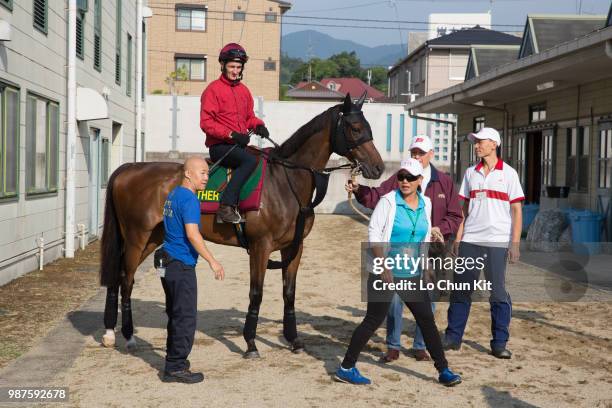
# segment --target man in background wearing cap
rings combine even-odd
[[[507,259],[515,263],[520,257],[519,248],[522,223],[522,203],[524,196],[517,172],[497,155],[496,149],[501,146],[501,137],[495,129],[484,127],[478,133],[468,134],[469,140],[473,142],[476,155],[480,159],[479,163],[467,169],[459,193],[464,202],[463,206],[465,221],[458,230],[456,242],[459,242],[458,256],[467,259],[483,258],[485,279],[491,283],[492,288],[489,300],[490,304],[492,339],[490,343],[492,353],[496,358],[509,359],[512,354],[506,347],[509,336],[509,327],[512,309],[510,297],[505,288],[505,272]],[[471,305],[471,290],[451,292],[445,341],[445,349],[459,350],[467,322]],[[479,279],[480,269],[466,269],[463,274],[454,273],[455,282],[472,282]]]
[[[463,220],[458,194],[451,178],[446,174],[436,169],[430,162],[434,154],[431,140],[428,136],[420,135],[414,138],[410,146],[411,157],[419,161],[424,168],[423,179],[421,187],[425,194],[432,201],[432,240],[442,241],[448,241],[457,233],[459,226]],[[382,361],[390,362],[399,359],[403,304],[398,296],[394,296],[387,318],[387,336],[386,341],[388,349]],[[378,187],[366,187],[350,181],[344,186],[348,192],[353,192],[358,202],[367,208],[374,209],[380,198],[389,192],[397,188],[397,174],[393,174],[390,178],[385,181]],[[413,346],[415,353],[415,358],[420,361],[429,359],[423,338],[422,332],[417,324]],[[432,310],[436,304],[432,302]]]

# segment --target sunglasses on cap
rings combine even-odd
[[[415,181],[419,178],[419,176],[415,176],[407,172],[399,172],[397,175],[397,180],[401,182],[402,181],[414,182]]]

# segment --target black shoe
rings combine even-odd
[[[455,343],[444,339],[443,342],[443,346],[444,350],[459,350],[461,347],[461,343]]]
[[[194,373],[186,369],[182,370],[171,372],[164,372],[162,380],[164,382],[175,382],[191,384],[196,383],[202,382],[204,379],[204,375],[198,372]]]
[[[237,210],[233,206],[221,204],[218,209],[216,213],[216,219],[218,223],[231,223],[235,224],[240,223],[242,219],[240,215]]]
[[[511,359],[512,355],[512,354],[508,349],[504,348],[500,348],[498,349],[492,349],[492,353],[491,354],[497,358],[502,359]]]

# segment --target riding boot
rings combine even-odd
[[[216,213],[216,219],[218,223],[234,223],[232,224],[240,223],[242,219],[240,215],[235,207],[228,205],[220,204],[219,208]]]

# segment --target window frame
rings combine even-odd
[[[175,31],[180,32],[187,32],[204,33],[208,32],[208,7],[194,4],[175,4]],[[204,11],[204,30],[196,29],[193,28],[193,11]],[[185,11],[189,12],[189,29],[179,28],[179,11]]]
[[[21,116],[21,89],[17,86],[0,81],[0,142],[2,146],[0,149],[0,166],[2,166],[2,177],[0,180],[0,202],[17,200],[19,196],[20,186],[20,153],[21,131],[20,114]],[[14,166],[15,174],[15,192],[6,192],[7,164],[6,152],[8,129],[7,131],[8,117],[8,106],[6,102],[6,94],[7,88],[11,92],[15,92],[17,97],[16,116],[16,125],[17,129],[15,137],[16,154]]]
[[[115,83],[121,87],[121,78],[122,38],[121,31],[122,33],[122,0],[116,0],[116,33],[115,56]]]
[[[101,73],[102,71],[102,9],[101,0],[94,0],[94,26],[93,55],[93,66],[95,70]],[[96,51],[96,41],[98,42],[98,47]]]
[[[127,32],[127,52],[126,75],[126,95],[131,98],[132,95],[132,62],[133,40],[131,34]]]
[[[233,10],[233,15],[232,17],[233,21],[239,21],[246,22],[246,12],[241,10],[235,10],[234,12]],[[239,15],[240,15],[244,18],[235,18]]]
[[[175,54],[174,59],[174,67],[176,72],[178,69],[177,60],[189,60],[188,80],[184,82],[190,81],[195,82],[206,82],[207,80],[208,67],[207,66],[207,55],[178,54]],[[191,65],[193,61],[203,61],[204,71],[203,79],[192,79],[192,70]]]
[[[45,35],[48,35],[48,10],[49,4],[48,0],[37,0],[33,0],[32,19],[33,17],[33,27],[37,30]],[[44,24],[45,25],[41,26],[36,23],[35,15],[36,16],[35,10],[36,8],[36,2],[40,1],[44,2]]]
[[[591,133],[590,126],[578,126],[566,128],[567,142],[567,149],[566,184],[570,187],[570,191],[581,193],[588,193],[589,189],[589,164],[591,140],[590,139]],[[576,130],[576,138],[575,155],[571,155],[573,142],[572,131]],[[588,144],[587,149],[587,154],[584,154],[585,133],[585,129],[588,129],[588,135],[585,137]],[[581,163],[586,161],[585,171],[587,175],[581,175]],[[570,159],[573,159],[573,168],[569,166]],[[573,180],[571,174],[572,170],[575,172],[575,176]],[[580,184],[582,179],[585,183],[584,185]]]
[[[277,23],[278,19],[278,13],[274,12],[266,12],[265,15],[264,19],[265,23]],[[272,16],[273,18],[273,19],[271,18]]]
[[[555,158],[556,152],[556,135],[554,130],[544,130],[542,133],[541,168],[542,173],[541,176],[541,181],[543,186],[552,186],[556,185],[555,180],[555,168],[554,163],[556,162]]]
[[[612,188],[612,171],[611,171],[609,180],[607,168],[612,167],[612,122],[608,122],[606,123],[600,124],[598,134],[597,170],[598,176],[597,185],[599,190],[605,190],[610,191]],[[604,175],[603,186],[602,183],[602,166]],[[602,146],[602,136],[604,140],[604,142]]]
[[[530,104],[529,107],[529,122],[530,124],[534,123],[538,123],[545,122],[547,118],[547,107],[545,102],[539,102],[541,103]],[[537,120],[534,120],[533,115],[536,112],[538,112],[538,116]],[[543,118],[541,117],[542,113],[543,112],[544,112],[544,116]]]
[[[25,147],[26,153],[26,198],[40,196],[57,195],[59,190],[59,161],[60,140],[61,126],[60,122],[61,114],[60,103],[54,100],[33,92],[27,92],[26,99],[26,143]],[[28,125],[29,118],[27,113],[28,99],[32,98],[37,102],[40,100],[45,102],[46,116],[47,122],[45,128],[45,166],[46,170],[45,181],[45,186],[41,188],[32,187],[32,177],[30,165],[28,161],[30,154],[29,148]],[[57,107],[57,134],[56,151],[52,152],[51,115],[51,106]],[[52,153],[54,153],[56,162],[55,165],[55,174],[51,174],[51,169]]]

